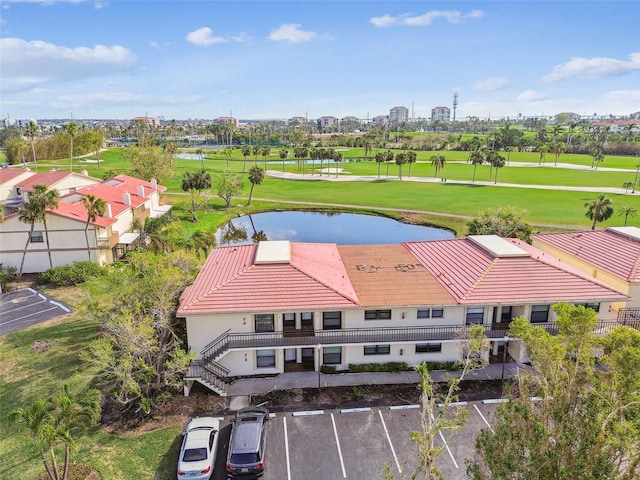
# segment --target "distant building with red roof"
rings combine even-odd
[[[275,241],[243,246],[220,247],[213,250],[193,284],[183,292],[177,314],[186,320],[188,347],[199,356],[188,373],[187,395],[195,380],[225,396],[227,377],[276,374],[302,368],[317,370],[326,364],[343,371],[350,364],[388,362],[456,361],[460,359],[460,335],[471,323],[484,325],[494,355],[506,347],[505,335],[512,319],[521,315],[550,331],[555,331],[553,304],[563,302],[585,305],[597,311],[602,330],[618,324],[614,305],[627,303],[627,294],[520,241],[489,235],[461,239],[414,242],[397,245],[370,245],[346,246]],[[510,340],[509,355],[520,361],[526,358],[518,340]]]

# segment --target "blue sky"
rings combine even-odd
[[[640,110],[640,3],[636,1],[377,1],[298,1],[86,0],[0,0],[0,118],[129,118],[146,114],[170,119],[211,118],[232,114],[241,119],[256,119],[353,115],[364,119],[388,113],[394,105],[406,106],[415,117],[429,117],[434,106],[451,106],[453,92],[460,94],[456,118],[551,115],[568,110],[582,115],[626,115]]]

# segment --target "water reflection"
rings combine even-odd
[[[407,224],[388,218],[369,215],[332,212],[301,212],[285,211],[264,213],[235,218],[220,228],[216,233],[217,245],[228,245],[252,243],[265,240],[285,240],[314,243],[335,243],[343,245],[385,244],[395,244],[403,242],[455,238],[454,233],[444,229]]]

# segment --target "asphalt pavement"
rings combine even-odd
[[[31,326],[74,311],[71,307],[58,300],[32,288],[28,288],[17,292],[5,293],[0,296],[0,335],[2,335],[27,328]]]

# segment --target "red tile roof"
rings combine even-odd
[[[108,203],[112,204],[112,208],[117,208],[124,209],[129,207],[125,206],[123,195],[126,190],[122,190],[105,183],[88,186],[77,190],[76,193],[83,195],[88,195],[90,194],[102,199]],[[131,206],[135,208],[145,203],[146,198],[138,196],[135,191],[129,191]],[[116,215],[115,210],[112,215]],[[119,208],[115,206],[119,204]]]
[[[69,203],[59,202],[57,209],[50,211],[51,213],[68,218],[86,223],[87,219],[87,211],[83,204],[79,202]],[[117,222],[117,218],[97,217],[95,221],[89,223],[104,228]]]
[[[495,256],[469,238],[460,239],[405,243],[405,246],[440,282],[456,299],[461,304],[504,303],[525,303],[536,302],[553,303],[561,301],[624,300],[628,298],[623,294],[586,277],[542,261],[534,256]],[[519,240],[508,240],[517,245]]]
[[[45,185],[50,188],[64,179],[74,175],[74,173],[69,171],[51,171],[44,173],[36,173],[15,185],[23,191],[33,191],[33,187],[36,185]]]
[[[635,238],[630,235],[625,235],[612,229],[594,230],[579,232],[535,234],[534,240],[548,244],[598,268],[628,282],[640,282],[640,238]]]
[[[254,264],[257,245],[236,246],[215,248],[209,256],[195,282],[183,292],[178,315],[259,311],[346,308],[359,306],[349,282],[342,280],[344,268],[336,252],[330,250],[336,250],[335,245],[297,244],[292,247],[291,263],[267,264]]]
[[[122,174],[120,174],[110,179],[105,181],[105,183],[119,189],[128,191],[133,194],[137,192],[139,184],[140,185],[144,186],[145,196],[148,196],[153,190],[152,183],[141,179]],[[157,190],[160,192],[164,192],[167,188],[167,187],[157,184]]]
[[[28,170],[24,169],[12,169],[6,168],[4,169],[0,169],[0,184],[4,184],[10,182],[14,179],[26,173],[32,173]]]

